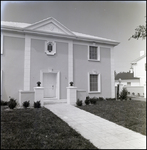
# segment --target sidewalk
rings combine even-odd
[[[107,120],[90,113],[85,111],[78,108],[77,107],[61,103],[63,104],[57,104],[47,105],[43,106],[48,109],[58,116],[60,118],[66,122],[70,126],[78,132],[85,138],[89,140],[92,144],[98,148],[103,149],[146,149],[146,136],[123,127]]]

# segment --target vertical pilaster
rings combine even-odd
[[[68,85],[69,83],[69,82],[73,81],[73,43],[71,40],[68,44]]]
[[[29,91],[30,89],[30,58],[31,44],[31,38],[30,37],[26,35],[25,38],[25,52],[24,56],[25,54],[24,59],[24,89],[25,91]]]
[[[3,54],[3,35],[1,31],[1,54]]]
[[[115,83],[114,70],[114,48],[112,48],[110,49],[111,53],[111,98],[115,98]]]

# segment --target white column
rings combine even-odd
[[[68,46],[68,85],[69,83],[69,82],[73,81],[73,42],[71,41],[69,41]]]
[[[1,31],[1,54],[3,54],[3,35]]]
[[[67,104],[74,105],[76,105],[77,97],[77,87],[71,86],[69,87],[67,87]]]
[[[26,35],[25,38],[25,52],[24,56],[25,54],[24,59],[24,90],[30,90],[30,59],[31,45],[31,38],[30,37]]]
[[[115,80],[114,77],[115,79],[114,74],[114,48],[112,48],[110,49],[111,53],[111,98],[115,98]]]
[[[44,94],[44,87],[34,87],[35,95],[34,101],[37,102],[35,101],[40,101],[41,102],[41,106],[45,105],[44,104],[43,100]]]

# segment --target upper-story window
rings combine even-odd
[[[53,42],[46,41],[48,42],[45,42],[45,53],[48,55],[55,55],[56,51],[56,44],[53,40]]]
[[[100,51],[98,46],[89,46],[88,56],[88,60],[96,61],[100,61]]]
[[[89,59],[92,59],[97,60],[97,47],[93,46],[90,46],[89,49]]]

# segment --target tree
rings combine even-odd
[[[144,39],[146,38],[146,25],[140,25],[135,29],[135,33],[127,40],[130,40],[132,38],[137,39],[137,40],[141,38]]]

